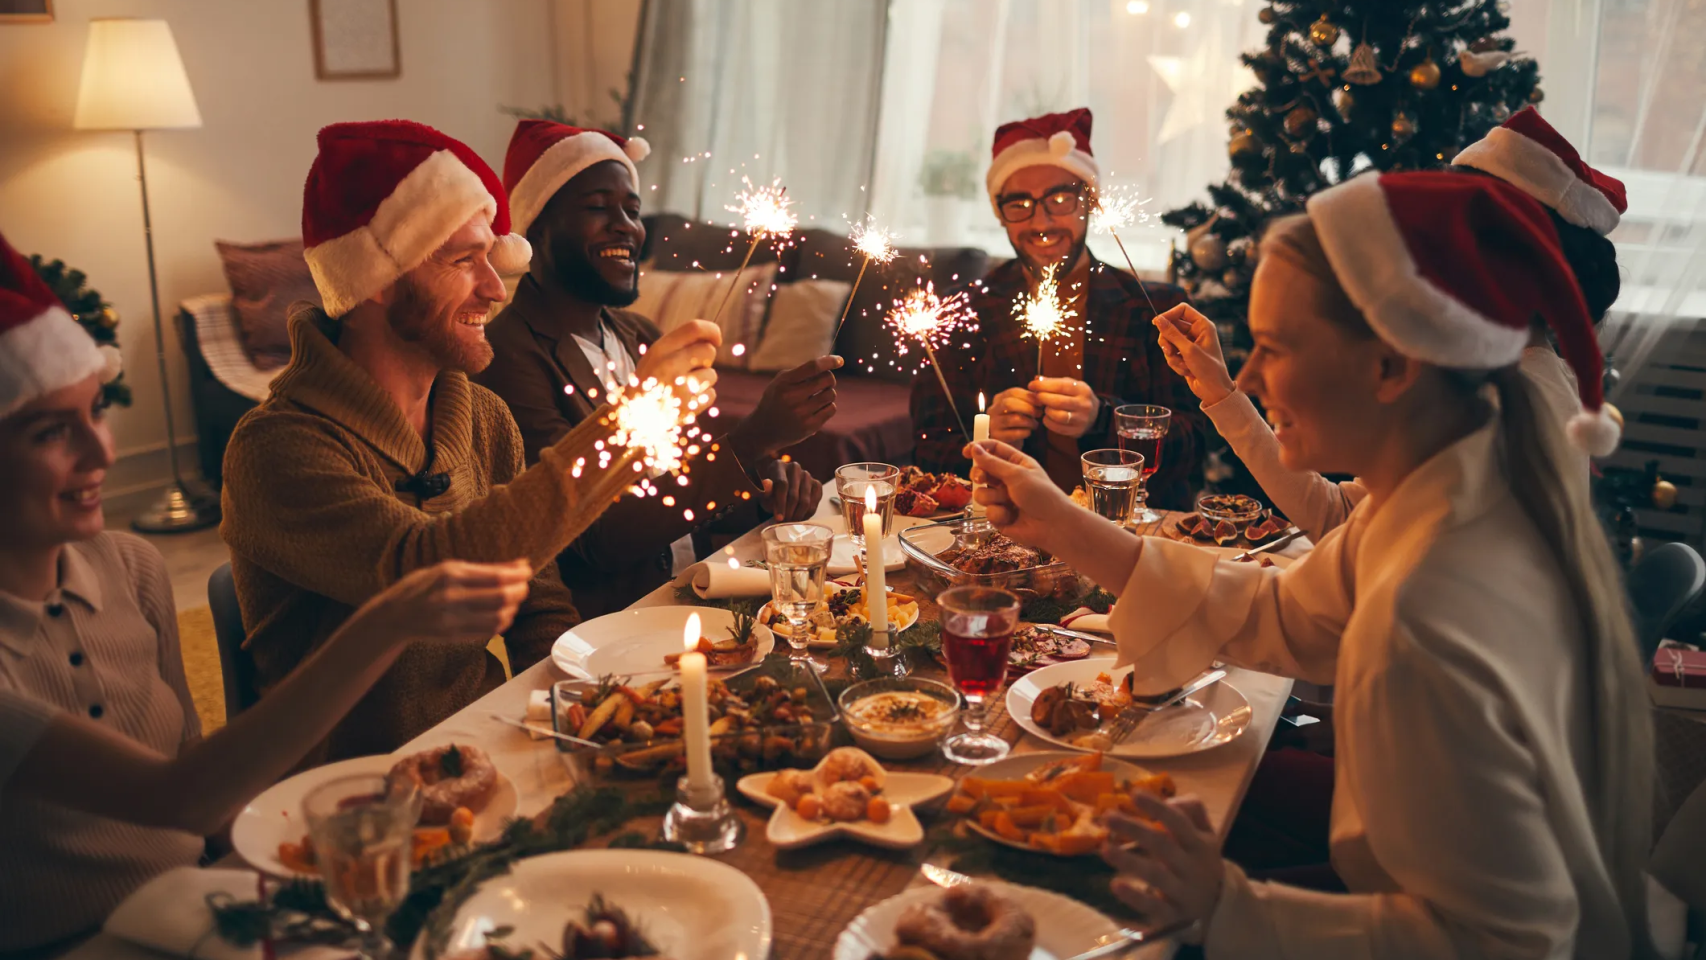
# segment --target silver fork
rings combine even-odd
[[[1228,673],[1223,669],[1214,669],[1206,672],[1184,686],[1168,693],[1147,697],[1134,695],[1132,704],[1121,711],[1109,728],[1108,737],[1114,745],[1120,744],[1132,734],[1139,723],[1150,714],[1183,701],[1191,695],[1223,679]]]

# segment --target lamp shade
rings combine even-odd
[[[121,129],[130,130],[201,127],[200,114],[169,24],[165,20],[112,18],[91,20],[74,123],[76,129]]]

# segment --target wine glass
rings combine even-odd
[[[1145,458],[1138,452],[1111,448],[1085,452],[1081,457],[1083,475],[1092,510],[1104,518],[1124,527],[1130,522],[1138,490],[1141,484]]]
[[[984,730],[988,706],[986,700],[1000,690],[1008,667],[1011,639],[1019,619],[1020,603],[1016,594],[999,588],[963,584],[946,590],[936,598],[940,616],[943,649],[950,678],[967,703],[964,714],[965,732],[946,739],[941,748],[948,760],[971,765],[989,764],[1006,756],[1010,749],[1008,742]]]
[[[1147,502],[1147,481],[1161,465],[1162,442],[1168,432],[1171,414],[1168,408],[1153,405],[1131,404],[1117,407],[1114,412],[1116,432],[1121,450],[1134,450],[1142,456],[1142,479],[1137,490],[1133,521],[1142,524],[1155,523],[1162,519],[1160,515],[1149,509]]]
[[[782,523],[766,528],[762,534],[765,558],[771,578],[773,608],[789,621],[787,639],[792,650],[791,657],[798,665],[807,666],[821,673],[827,670],[827,664],[811,656],[808,647],[815,631],[809,620],[823,601],[825,574],[834,538],[833,531],[825,525],[807,523]]]
[[[899,486],[900,469],[890,464],[872,462],[845,464],[835,470],[836,487],[843,517],[846,522],[850,539],[863,567],[865,549],[863,518],[866,512],[866,495],[868,489],[874,492],[882,522],[882,531],[885,538],[891,533],[893,525],[893,502]]]
[[[327,903],[362,933],[362,955],[374,960],[388,957],[391,947],[384,933],[385,921],[408,894],[413,834],[421,809],[420,789],[414,783],[393,781],[380,773],[340,777],[313,788],[303,800],[304,813],[324,886]]]

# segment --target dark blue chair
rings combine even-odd
[[[213,619],[221,664],[227,722],[259,700],[253,662],[243,646],[246,635],[232,575],[230,563],[218,567],[209,578],[208,588],[209,604]]]
[[[1643,665],[1650,664],[1665,633],[1685,610],[1699,600],[1706,588],[1706,562],[1690,545],[1667,543],[1645,552],[1631,568],[1627,578],[1627,588]]]

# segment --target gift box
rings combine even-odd
[[[1678,646],[1664,646],[1655,652],[1649,675],[1649,690],[1656,705],[1683,709],[1706,710],[1706,652]]]

